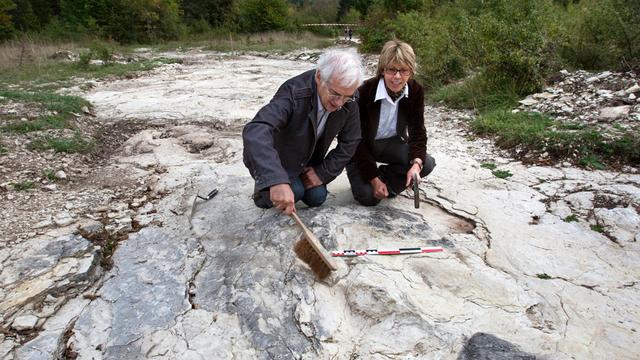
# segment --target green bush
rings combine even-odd
[[[395,22],[389,19],[390,15],[384,8],[377,6],[369,10],[369,13],[364,23],[364,27],[358,29],[361,41],[360,51],[365,52],[374,53],[380,51],[385,42],[395,37]]]
[[[624,68],[640,65],[640,44],[638,40],[640,36],[640,3],[636,0],[583,0],[578,3],[571,3],[567,8],[568,14],[566,22],[566,40],[560,48],[561,53],[568,63],[575,67],[587,69]]]
[[[9,12],[15,8],[16,4],[11,0],[0,0],[0,40],[2,40],[10,38],[14,31],[14,27],[11,16]]]
[[[286,0],[241,0],[238,5],[238,21],[240,31],[247,32],[260,32],[272,30],[280,30],[285,28],[287,24],[287,20],[288,6]]]
[[[474,109],[480,112],[510,108],[516,105],[520,97],[519,93],[520,85],[511,79],[505,78],[498,79],[492,78],[485,72],[481,72],[462,81],[437,88],[430,97],[431,101],[437,102],[441,101],[446,103],[453,108],[466,109]],[[426,78],[424,83],[428,83]]]
[[[93,57],[93,52],[89,50],[90,51],[80,51],[79,56],[78,63],[79,67],[83,68],[87,68],[89,65]]]
[[[437,5],[423,6],[422,10],[399,14],[395,20],[378,7],[369,13],[364,31],[362,51],[378,51],[383,43],[393,36],[411,43],[419,59],[420,71],[427,86],[434,87],[463,78],[470,72],[480,70],[489,83],[498,85],[509,84],[516,86],[515,91],[520,96],[540,89],[547,74],[559,63],[555,45],[559,27],[559,20],[554,14],[559,7],[550,0],[525,0],[521,1],[495,0],[481,2],[470,0],[459,0]]]
[[[109,62],[112,60],[112,56],[114,51],[112,45],[107,42],[98,40],[94,40],[90,46],[90,50],[94,58],[101,60],[104,62]]]

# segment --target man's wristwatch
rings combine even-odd
[[[417,163],[419,166],[421,171],[423,167],[423,165],[422,160],[420,158],[416,158],[412,160],[411,159],[410,164],[413,165]]]

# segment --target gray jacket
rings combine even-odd
[[[291,179],[298,177],[306,166],[312,166],[324,185],[330,182],[340,174],[355,152],[361,137],[358,106],[356,102],[347,103],[339,110],[331,113],[328,117],[321,143],[317,144],[317,131],[318,123],[317,114],[318,106],[315,70],[310,70],[286,81],[278,90],[269,103],[259,110],[255,117],[243,128],[243,161],[256,183],[257,190],[262,190],[277,184],[291,183]],[[338,145],[325,156],[332,141],[337,135]],[[318,145],[316,155],[312,157]]]

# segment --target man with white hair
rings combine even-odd
[[[278,90],[274,96],[243,129],[243,160],[255,182],[253,198],[256,206],[263,208],[274,207],[287,215],[295,211],[295,203],[300,200],[312,207],[321,205],[326,200],[327,192],[326,185],[338,176],[353,156],[361,138],[358,106],[355,101],[357,89],[363,81],[363,71],[360,56],[353,50],[328,50],[319,59],[316,69],[305,72],[286,81]],[[337,136],[337,146],[327,154],[330,144]]]

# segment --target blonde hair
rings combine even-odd
[[[385,43],[380,54],[377,71],[377,76],[383,75],[385,68],[392,63],[396,63],[408,66],[414,76],[416,69],[416,57],[412,48],[408,43],[395,39]]]

